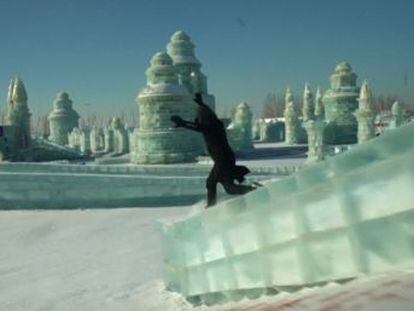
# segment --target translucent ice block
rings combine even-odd
[[[265,182],[265,187],[247,194],[221,203],[199,214],[164,229],[164,238],[169,241],[174,240],[168,248],[165,259],[169,277],[165,281],[174,285],[185,297],[200,296],[214,303],[214,299],[238,297],[237,292],[256,292],[260,289],[287,287],[295,288],[335,280],[342,280],[355,277],[362,273],[373,273],[402,267],[414,266],[414,124],[409,124],[363,144],[357,145],[348,152],[315,164],[281,180]]]

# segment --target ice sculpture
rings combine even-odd
[[[113,152],[114,148],[114,134],[113,130],[111,126],[109,126],[104,129],[104,150],[106,153],[110,153]]]
[[[285,140],[285,123],[275,118],[271,119],[260,119],[256,121],[258,139],[262,142],[280,142]]]
[[[36,138],[31,136],[31,114],[27,103],[28,99],[27,93],[23,81],[19,78],[15,78],[10,83],[7,102],[8,108],[5,120],[5,125],[0,125],[0,162],[5,161],[50,161],[54,160],[79,158],[81,156],[71,148],[63,147],[51,142],[46,141],[40,137]]]
[[[183,31],[176,31],[171,37],[171,39],[167,46],[167,50],[170,57],[171,57],[179,75],[181,82],[186,86],[188,91],[193,95],[198,92],[202,94],[203,100],[209,107],[215,110],[215,97],[208,93],[207,78],[201,71],[201,67],[202,65],[195,55],[195,46],[188,34]]]
[[[113,118],[112,122],[112,126],[114,138],[114,152],[117,154],[123,154],[129,152],[129,138],[128,133],[124,126],[121,122],[120,118],[116,116],[116,117]]]
[[[173,127],[170,117],[173,115],[178,115],[187,120],[193,120],[195,116],[195,109],[196,105],[192,100],[190,94],[186,88],[178,83],[178,78],[177,69],[173,66],[173,62],[170,56],[166,53],[162,52],[157,52],[151,60],[151,64],[146,73],[148,81],[146,86],[138,95],[137,100],[139,105],[140,115],[139,131],[136,136],[137,141],[135,146],[139,145],[139,149],[131,150],[131,162],[138,164],[161,164],[187,162],[194,161],[197,154],[196,133]]]
[[[70,100],[69,95],[65,92],[61,92],[57,94],[56,98],[53,103],[53,110],[48,116],[50,132],[49,140],[54,143],[61,145],[68,145],[68,135],[74,128],[79,126],[79,120],[80,116],[72,107],[72,100]]]
[[[16,78],[11,81],[9,88],[7,104],[8,102],[8,108],[5,120],[5,124],[6,126],[4,130],[8,137],[7,143],[7,151],[10,155],[11,158],[19,158],[21,157],[20,153],[30,148],[31,144],[31,114],[27,103],[28,99],[27,93],[23,82],[20,78]]]
[[[92,153],[96,153],[103,150],[104,144],[104,135],[102,129],[97,127],[92,127],[91,131],[90,132],[90,139],[91,151]]]
[[[315,119],[314,118],[314,108],[313,95],[311,91],[308,83],[306,83],[305,86],[304,94],[303,99],[303,105],[302,109],[303,119],[304,122]]]
[[[366,141],[375,137],[375,123],[374,125],[375,114],[372,102],[372,93],[367,81],[364,81],[361,87],[360,95],[358,100],[359,102],[359,107],[355,114],[358,121],[358,143],[362,143]]]
[[[245,295],[252,298],[279,288],[293,288],[335,280],[347,280],[364,273],[374,273],[403,267],[414,267],[414,162],[412,156],[414,152],[414,124],[408,124],[362,144],[342,154],[314,164],[284,179],[265,183],[265,187],[237,198],[226,201],[191,217],[163,227],[166,275],[165,280],[169,289],[177,291],[196,302],[216,303],[225,300],[236,300]]]
[[[234,150],[253,149],[252,136],[252,113],[247,103],[243,102],[236,107],[236,109],[233,120],[229,127],[227,129],[230,144]]]
[[[68,135],[68,143],[70,147],[78,151],[80,151],[80,146],[81,144],[80,139],[81,135],[81,131],[79,127],[75,127]]]
[[[324,153],[325,152],[324,147],[325,140],[324,140],[326,123],[325,121],[317,120],[310,120],[306,122],[305,121],[304,126],[307,132],[308,138],[308,156],[307,163],[311,162],[323,160],[325,156]]]
[[[326,91],[323,99],[326,119],[330,124],[331,130],[335,132],[335,134],[332,139],[331,143],[336,144],[344,144],[355,143],[357,140],[357,121],[353,113],[358,107],[358,103],[359,89],[356,85],[357,75],[353,72],[350,64],[344,62],[337,65],[334,72],[331,76],[330,80],[331,84],[331,88]]]
[[[285,98],[285,108],[284,112],[285,124],[285,139],[287,144],[297,144],[299,141],[299,137],[300,125],[298,117],[294,107],[293,94],[289,87],[287,88]]]
[[[395,129],[399,127],[403,122],[403,116],[402,109],[399,102],[397,101],[395,102],[394,102],[391,109],[392,117],[389,127],[391,129]]]
[[[320,87],[318,87],[317,90],[315,98],[315,109],[314,114],[316,119],[318,120],[322,120],[325,118],[324,107],[322,99],[323,97],[322,92]]]
[[[86,127],[82,129],[81,128],[80,137],[80,141],[79,139],[80,145],[80,149],[81,153],[87,155],[91,153],[90,131],[90,129]]]

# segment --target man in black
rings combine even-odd
[[[176,127],[182,127],[202,133],[209,154],[214,162],[214,165],[206,181],[207,193],[207,207],[214,205],[217,199],[217,183],[221,183],[228,194],[244,194],[252,190],[257,189],[253,186],[249,185],[234,184],[234,179],[241,183],[245,180],[244,176],[250,172],[248,168],[244,166],[237,166],[235,156],[228,142],[223,122],[219,119],[213,110],[204,103],[200,93],[196,93],[194,100],[198,105],[197,114],[195,122],[187,121],[176,115],[171,117],[171,121],[174,122]]]

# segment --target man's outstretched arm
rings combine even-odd
[[[182,119],[181,117],[175,115],[171,117],[171,121],[174,123],[175,123],[175,127],[182,127],[191,130],[199,132],[203,132],[203,128],[200,123],[187,121]]]

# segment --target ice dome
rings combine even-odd
[[[173,42],[180,41],[191,41],[191,40],[190,36],[183,31],[176,31],[171,37],[171,41],[175,41]]]
[[[335,72],[339,73],[340,72],[350,72],[348,73],[352,72],[352,68],[350,64],[346,62],[342,62],[338,64],[335,69]]]
[[[172,65],[173,63],[172,59],[171,58],[167,53],[163,52],[158,52],[152,57],[151,61],[151,65],[153,66],[162,65]]]

